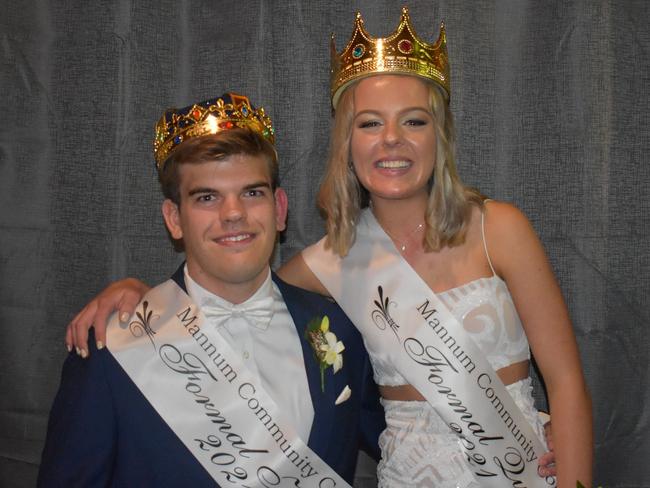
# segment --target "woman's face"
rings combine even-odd
[[[430,107],[428,86],[424,82],[412,76],[390,75],[378,75],[361,80],[354,88],[354,115],[350,151],[356,174],[360,182],[369,192],[372,198],[399,199],[428,195],[428,182],[434,169],[436,156],[436,138],[433,115]]]

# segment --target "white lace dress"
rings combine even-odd
[[[378,487],[385,488],[424,487],[428,488],[475,487],[479,486],[466,464],[457,438],[427,402],[384,401],[387,427],[378,440],[383,455],[378,467]],[[492,276],[478,279],[437,295],[469,334],[495,370],[530,358],[529,344],[506,283],[495,274],[487,249],[482,221],[483,243],[486,257],[492,271]],[[338,282],[331,274],[344,265],[325,248],[322,241],[302,252],[305,262],[323,281]],[[543,444],[543,429],[533,403],[530,378],[526,378],[507,387],[513,399],[538,435]],[[375,353],[367,347],[377,385],[394,386],[407,384],[406,380],[395,370],[389,357],[379,351]],[[381,230],[369,210],[364,210],[357,228],[357,245],[364,239],[378,239],[383,242],[389,238]]]
[[[378,467],[378,487],[383,488],[424,487],[428,488],[467,487],[480,487],[465,463],[457,438],[427,402],[382,400],[386,415],[387,427],[378,440],[383,455]],[[506,284],[497,276],[476,280],[438,295],[475,341],[495,370],[529,358],[530,354],[527,340]],[[531,382],[529,377],[506,387],[539,437],[543,440],[543,429],[533,403]],[[407,383],[391,365],[371,355],[376,383],[383,385],[399,385]]]

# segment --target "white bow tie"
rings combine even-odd
[[[253,300],[244,304],[239,305],[221,304],[216,304],[216,306],[204,305],[201,309],[203,313],[207,318],[212,319],[213,323],[218,327],[224,326],[231,317],[242,317],[251,325],[261,330],[267,329],[273,315],[273,306],[274,302],[273,297],[265,297],[267,298]]]

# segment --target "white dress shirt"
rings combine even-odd
[[[254,326],[243,316],[235,314],[221,325],[217,319],[206,316],[206,324],[201,331],[208,336],[212,333],[219,333],[240,357],[252,374],[260,379],[261,385],[280,408],[285,417],[294,427],[299,437],[307,444],[314,414],[304,363],[302,349],[295,325],[278,287],[272,280],[270,270],[266,279],[257,291],[247,300],[237,306],[203,288],[190,277],[185,265],[185,280],[188,294],[199,307],[222,307],[226,308],[243,307],[253,301],[271,297],[273,305],[273,314],[267,329]]]

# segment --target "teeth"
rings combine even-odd
[[[411,164],[407,161],[400,160],[398,161],[394,160],[392,161],[379,161],[377,164],[378,168],[393,169],[400,169],[408,167]]]
[[[250,235],[248,234],[242,234],[234,236],[226,237],[225,237],[221,239],[222,241],[235,242],[239,242],[244,240],[250,237]]]

